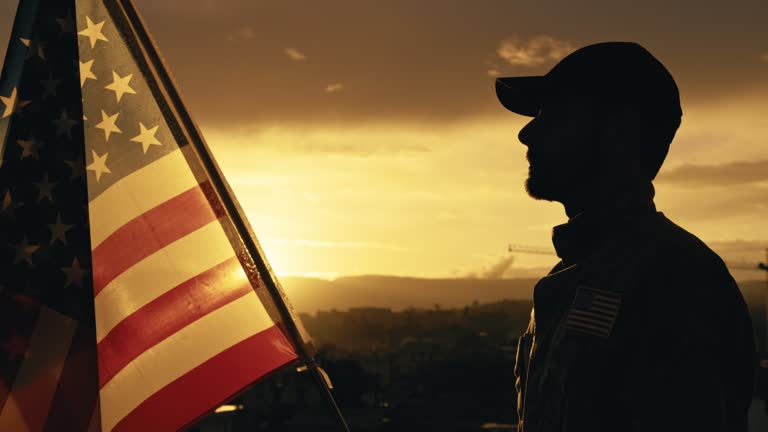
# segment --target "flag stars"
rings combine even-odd
[[[91,48],[94,48],[98,40],[108,42],[108,40],[102,32],[102,28],[104,25],[105,21],[102,21],[96,24],[94,24],[90,17],[86,16],[86,28],[78,33],[79,35],[87,37],[90,40]]]
[[[71,173],[70,180],[77,178],[82,176],[84,171],[83,168],[83,163],[78,159],[76,160],[65,160],[64,162],[70,167]]]
[[[93,127],[103,130],[105,134],[105,138],[108,143],[110,137],[112,133],[122,133],[122,131],[117,127],[116,122],[120,112],[118,112],[110,116],[105,111],[101,110],[102,121]]]
[[[22,261],[26,262],[30,265],[33,265],[32,259],[32,255],[41,247],[37,245],[30,245],[25,235],[25,237],[22,240],[16,247],[16,254],[14,264],[18,263]]]
[[[92,71],[93,64],[94,60],[93,59],[84,63],[80,60],[79,63],[80,76],[81,88],[82,88],[88,79],[98,80]]]
[[[43,199],[47,199],[53,203],[53,187],[57,184],[54,182],[50,182],[47,174],[43,176],[40,182],[36,182],[34,183],[38,190],[38,201],[42,201]]]
[[[1,207],[0,208],[4,211],[11,206],[12,202],[12,198],[10,192],[11,191],[6,191],[6,192],[3,198]]]
[[[20,159],[24,159],[28,157],[32,157],[36,159],[39,159],[38,150],[39,147],[35,140],[30,138],[29,140],[17,140],[17,144],[22,148],[22,153]]]
[[[15,207],[10,191],[6,191],[4,195],[0,204],[0,209],[3,213],[12,214]]]
[[[142,144],[143,149],[143,153],[146,154],[151,145],[163,145],[156,139],[155,135],[158,129],[159,125],[149,129],[144,126],[143,123],[139,122],[140,130],[140,134],[130,140],[133,142],[138,142]]]
[[[46,80],[41,81],[43,88],[43,93],[42,97],[45,99],[49,96],[57,96],[57,88],[62,80],[56,78],[50,73],[49,76]]]
[[[71,11],[68,11],[67,16],[63,18],[56,18],[57,23],[59,24],[61,33],[69,33],[74,34],[76,29],[75,23]]]
[[[58,137],[63,135],[67,135],[67,137],[72,138],[71,130],[74,125],[78,123],[77,121],[69,118],[67,112],[63,111],[58,119],[53,121],[56,128],[56,136]]]
[[[23,44],[28,47],[26,58],[27,60],[35,56],[39,57],[41,60],[45,60],[45,54],[44,49],[47,44],[46,42],[41,40],[38,35],[34,35],[32,39],[20,39]]]
[[[113,82],[105,87],[106,89],[114,91],[118,102],[119,102],[124,94],[136,94],[135,90],[128,85],[132,77],[132,73],[124,77],[120,77],[114,70],[113,72]]]
[[[64,287],[67,287],[71,285],[76,285],[83,288],[83,278],[89,272],[85,269],[81,268],[77,257],[75,257],[72,263],[72,267],[62,267],[61,270],[65,273],[66,277],[64,284]]]
[[[54,224],[48,224],[48,227],[51,232],[51,239],[50,244],[53,245],[56,241],[60,241],[62,244],[67,245],[66,233],[74,226],[67,224],[63,223],[62,219],[60,214],[59,214]]]
[[[108,152],[106,152],[102,155],[98,155],[93,149],[92,154],[93,162],[85,168],[89,171],[93,171],[96,177],[97,184],[100,180],[100,177],[105,173],[111,173],[111,171],[106,164],[106,161],[108,156]]]
[[[21,108],[23,108],[31,103],[31,101],[18,100],[17,88],[14,86],[9,96],[0,96],[0,101],[6,106],[2,114],[2,118],[6,118],[10,116],[15,113],[20,113]]]

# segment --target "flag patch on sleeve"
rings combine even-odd
[[[580,333],[606,338],[610,335],[621,304],[621,294],[579,285],[572,306],[568,309],[564,324],[565,329]]]

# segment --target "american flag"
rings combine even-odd
[[[87,430],[173,430],[183,427],[276,368],[297,361],[298,353],[283,331],[279,315],[255,263],[264,259],[250,255],[196,149],[190,144],[152,69],[152,61],[147,59],[118,0],[21,0],[0,82],[0,136],[3,147],[0,171],[0,244],[7,245],[0,261],[0,431]]]
[[[578,286],[573,303],[567,313],[564,324],[565,328],[576,332],[588,334],[603,338],[607,338],[610,334],[618,313],[622,298],[620,293],[583,286]]]

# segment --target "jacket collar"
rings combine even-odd
[[[606,243],[610,238],[614,237],[630,225],[638,220],[656,213],[656,208],[652,198],[650,199],[623,199],[604,206],[587,210],[574,216],[567,223],[553,227],[552,233],[552,241],[558,256],[562,259],[565,265],[571,265],[580,262]]]

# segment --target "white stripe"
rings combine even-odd
[[[38,432],[44,429],[53,398],[77,327],[77,322],[44,306],[40,310],[35,328],[31,337],[27,354],[14,380],[14,384],[9,394],[0,416],[0,431]],[[33,395],[36,406],[26,406],[25,402],[29,403]]]
[[[141,261],[110,282],[95,298],[97,337],[99,342],[121,321],[148,303],[185,281],[235,256],[234,252],[219,221],[216,220],[159,250]]]
[[[100,398],[103,430],[110,430],[122,419],[153,394],[175,380],[224,350],[274,325],[256,294],[252,292],[203,317],[141,354],[109,381],[100,391]],[[247,361],[258,361],[258,359],[250,359]]]
[[[198,184],[184,156],[190,146],[186,146],[168,154],[144,167],[126,176],[90,202],[89,207],[91,246],[93,250],[107,237],[126,223],[168,200],[190,189]]]

